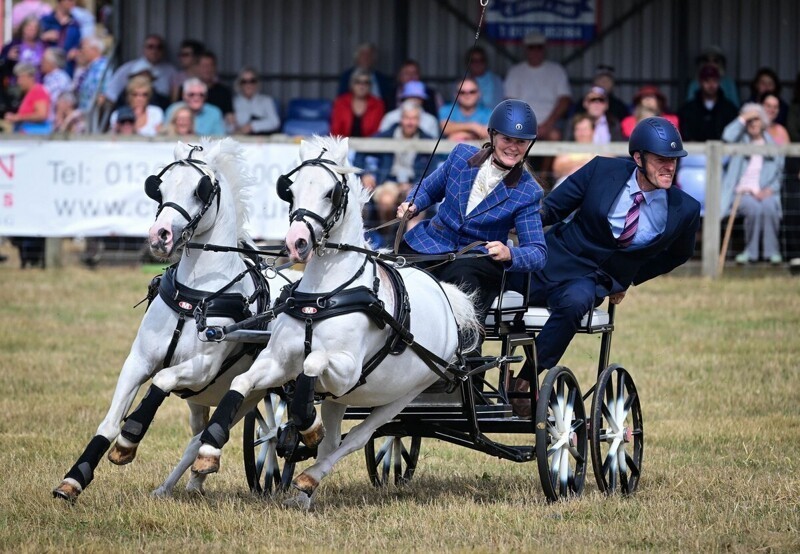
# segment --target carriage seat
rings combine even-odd
[[[487,316],[486,323],[486,328],[492,328],[496,326],[498,316],[501,322],[510,323],[521,315],[527,332],[537,332],[541,330],[550,315],[550,310],[545,307],[539,307],[527,306],[523,295],[515,291],[505,291],[502,296],[502,302],[500,295],[495,299]],[[608,311],[596,308],[584,316],[581,321],[578,332],[589,333],[600,332],[606,330],[611,322]]]

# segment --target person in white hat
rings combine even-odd
[[[514,98],[522,100],[530,105],[539,118],[539,140],[558,140],[562,139],[561,123],[571,104],[571,92],[566,71],[562,65],[546,59],[546,36],[540,32],[534,31],[525,36],[523,42],[525,47],[526,61],[516,64],[509,69],[504,84],[504,93],[506,98]]]

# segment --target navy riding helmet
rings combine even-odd
[[[523,101],[511,99],[500,102],[493,110],[488,123],[488,130],[490,134],[499,133],[512,138],[527,140],[531,140],[533,145],[537,137],[537,132],[538,126],[536,117],[531,107]]]
[[[648,117],[639,122],[634,129],[629,139],[629,152],[632,157],[635,152],[650,152],[659,156],[669,158],[685,157],[688,153],[684,150],[680,133],[673,124],[663,117]]]

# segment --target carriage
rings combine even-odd
[[[274,264],[264,263],[261,251],[239,247],[244,219],[240,189],[245,181],[240,148],[229,139],[202,147],[177,144],[174,162],[147,180],[145,191],[160,204],[150,235],[151,248],[171,254],[186,246],[179,262],[148,295],[152,301],[121,374],[109,412],[82,454],[52,494],[73,502],[89,483],[104,452],[115,465],[130,464],[161,402],[172,392],[187,391],[193,437],[176,467],[154,494],[167,495],[191,464],[193,473],[186,488],[201,492],[205,476],[219,470],[221,451],[235,422],[244,419],[244,467],[250,489],[265,492],[297,487],[300,505],[308,507],[320,481],[343,456],[364,448],[368,475],[374,485],[406,482],[414,476],[423,438],[435,438],[516,462],[536,461],[545,494],[552,501],[582,493],[590,453],[599,489],[608,493],[636,491],[643,455],[641,406],[632,377],[621,365],[608,365],[615,306],[588,313],[579,331],[602,336],[597,381],[584,396],[575,376],[567,367],[555,366],[532,381],[532,390],[525,394],[535,407],[534,418],[520,418],[512,414],[511,401],[524,394],[507,392],[513,366],[527,360],[535,365],[535,336],[548,316],[547,310],[526,306],[527,294],[501,290],[483,329],[479,329],[471,299],[455,286],[438,282],[428,273],[367,248],[360,209],[347,209],[348,201],[364,203],[368,195],[358,183],[350,187],[346,177],[359,171],[347,163],[347,139],[316,137],[300,146],[301,165],[278,180],[278,195],[293,205],[286,245],[293,259],[307,263],[303,278],[284,289],[280,302],[266,309],[264,279],[242,279],[265,270],[274,277]],[[465,358],[480,331],[500,345],[500,356]],[[489,437],[499,432],[521,436],[523,445],[503,445]],[[138,407],[128,414],[137,389],[150,378],[151,385]],[[361,420],[349,433],[341,434],[342,419]],[[316,461],[293,478],[296,463],[312,458]],[[320,388],[325,392],[320,417],[313,405]],[[182,331],[184,322],[194,317],[198,333]],[[254,258],[246,263],[239,252]],[[592,397],[589,415],[584,404]],[[174,326],[171,336],[160,332]],[[209,407],[218,406],[209,420]]]
[[[597,380],[583,395],[573,371],[561,365],[539,374],[530,392],[535,408],[531,419],[517,417],[512,411],[511,398],[529,394],[508,391],[513,367],[525,360],[535,360],[535,337],[550,314],[546,308],[528,307],[520,292],[500,291],[485,324],[486,340],[499,343],[500,355],[467,359],[470,366],[497,367],[491,381],[479,373],[460,381],[457,388],[449,391],[442,380],[426,390],[390,422],[380,427],[364,449],[367,475],[373,486],[402,485],[414,477],[424,438],[441,440],[515,462],[536,461],[543,491],[550,502],[583,493],[589,457],[600,492],[630,494],[637,489],[643,455],[643,432],[641,408],[633,378],[623,366],[609,363],[616,305],[609,304],[607,309],[596,308],[585,316],[577,333],[600,335]],[[261,404],[246,415],[243,422],[243,460],[246,478],[251,491],[266,494],[290,488],[296,464],[315,456],[315,449],[304,446],[290,430],[288,410],[292,392],[292,385],[269,391]],[[246,321],[223,333],[226,341],[266,341],[270,332],[250,330]],[[531,437],[530,445],[504,445],[486,436],[499,433]],[[345,419],[362,420],[370,414],[368,408],[347,408]]]

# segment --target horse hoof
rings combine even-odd
[[[67,501],[74,502],[82,491],[81,486],[75,481],[71,479],[65,479],[61,484],[52,491],[53,497]]]
[[[300,439],[303,444],[310,448],[313,448],[319,445],[325,437],[325,429],[323,424],[319,415],[318,415],[310,428],[306,430],[300,430]]]
[[[220,467],[220,460],[219,456],[199,454],[195,460],[191,468],[191,471],[196,474],[205,475],[218,472]]]
[[[297,489],[304,493],[310,498],[319,484],[317,480],[307,474],[308,473],[303,472],[294,479],[292,483],[292,486]]]
[[[110,462],[116,465],[125,465],[131,463],[135,458],[138,445],[134,445],[130,447],[121,446],[117,441],[108,453],[107,458]]]

